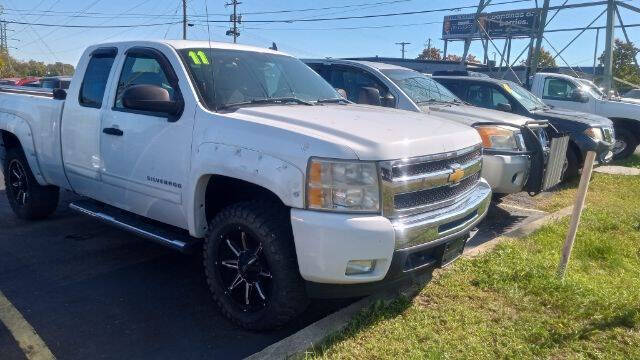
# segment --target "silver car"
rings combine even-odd
[[[558,133],[547,121],[538,121],[518,115],[471,106],[463,102],[447,89],[427,75],[402,67],[388,64],[362,61],[330,59],[302,60],[318,73],[349,100],[356,103],[390,107],[411,111],[427,113],[473,126],[481,135],[483,142],[483,164],[482,177],[489,182],[495,194],[507,194],[525,191],[532,195],[556,185],[560,182],[567,144],[567,138]],[[501,101],[498,97],[493,101]]]

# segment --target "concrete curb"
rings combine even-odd
[[[282,340],[269,346],[261,351],[244,359],[247,360],[270,359],[284,359],[301,357],[307,349],[320,344],[330,335],[344,329],[352,318],[360,311],[379,301],[387,302],[392,300],[400,294],[405,296],[412,297],[422,289],[425,281],[432,277],[428,275],[417,281],[415,285],[396,292],[378,294],[366,297],[334,313],[323,318]],[[569,206],[542,218],[520,226],[502,235],[480,245],[465,253],[462,257],[467,258],[476,257],[491,250],[498,244],[508,238],[520,238],[530,234],[544,225],[558,220],[571,214],[573,206]],[[441,271],[432,274],[435,279]]]

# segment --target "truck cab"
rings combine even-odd
[[[640,142],[640,104],[631,102],[622,101],[618,97],[609,96],[596,87],[578,78],[563,74],[549,73],[536,73],[531,80],[531,91],[546,104],[555,108],[572,110],[601,116],[610,119],[613,123],[616,134],[615,143],[613,150],[614,158],[621,159],[628,157],[633,153]]]
[[[28,220],[41,220],[56,210],[60,188],[83,196],[70,209],[182,252],[202,251],[204,270],[212,296],[224,315],[244,328],[262,330],[280,326],[302,313],[311,297],[360,296],[409,283],[418,275],[449,263],[461,254],[471,231],[487,214],[492,189],[482,177],[482,143],[476,131],[468,126],[435,117],[429,122],[416,113],[353,104],[341,98],[337,91],[298,59],[277,51],[241,45],[200,41],[127,41],[93,45],[83,53],[67,91],[46,89],[30,91],[0,88],[0,156],[7,185],[6,195],[16,216]]]

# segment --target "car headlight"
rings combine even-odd
[[[525,151],[526,147],[520,130],[512,129],[506,126],[485,125],[487,126],[480,125],[475,127],[481,137],[483,146],[485,149],[519,151]]]
[[[585,130],[584,133],[586,135],[592,139],[597,141],[601,141],[604,139],[602,129],[600,128],[590,127]]]
[[[380,192],[377,166],[375,162],[352,161],[312,158],[309,162],[307,181],[307,208],[312,209],[348,212],[380,212]]]

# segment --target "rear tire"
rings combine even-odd
[[[638,140],[632,132],[625,128],[615,128],[615,132],[616,142],[613,150],[614,160],[619,160],[624,159],[628,157],[634,153],[636,148],[638,145]]]
[[[59,188],[55,186],[41,186],[36,180],[32,172],[22,149],[17,147],[7,149],[5,162],[3,167],[5,182],[5,191],[10,205],[17,217],[26,220],[37,220],[45,218],[52,214],[56,210],[59,200]]]
[[[251,201],[231,205],[219,212],[210,223],[209,229],[210,233],[205,241],[203,251],[203,259],[207,280],[214,299],[224,315],[241,327],[252,330],[265,330],[280,327],[296,317],[306,309],[308,302],[303,281],[300,275],[290,226],[285,208],[269,202],[259,201]]]

